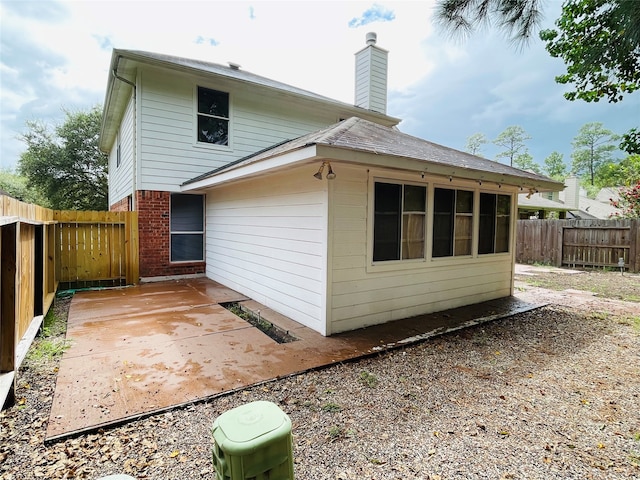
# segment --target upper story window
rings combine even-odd
[[[478,254],[500,253],[509,251],[509,241],[511,206],[511,196],[486,193],[480,193],[480,209]]]
[[[432,257],[439,257],[467,255],[472,254],[473,224],[473,191],[435,188],[434,193],[433,240]]]
[[[413,259],[425,258],[426,196],[426,186],[376,182],[374,190],[374,230],[373,261],[381,261]]]
[[[198,106],[197,117],[197,140],[200,142],[218,145],[229,145],[229,95],[228,93],[201,87],[197,87],[197,102]]]

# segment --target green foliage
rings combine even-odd
[[[28,149],[21,155],[19,162],[19,172],[27,178],[29,187],[38,189],[49,201],[51,208],[66,210],[106,210],[108,206],[107,172],[108,160],[107,156],[99,150],[98,142],[101,120],[101,108],[97,106],[87,112],[66,112],[65,123],[57,126],[51,131],[50,127],[40,122],[33,121],[27,122],[28,131],[21,137]]]
[[[523,170],[530,171],[540,174],[542,173],[541,167],[534,161],[532,155],[529,154],[527,150],[525,152],[518,155],[514,158],[512,165]]]
[[[540,37],[546,44],[546,48],[552,57],[562,58],[568,68],[566,73],[555,78],[559,84],[575,84],[575,90],[565,93],[565,97],[570,100],[581,99],[588,102],[596,102],[605,97],[610,102],[617,102],[623,99],[624,94],[629,94],[640,88],[640,8],[636,0],[568,0],[563,3],[562,13],[555,23],[557,30],[551,29],[540,31]]]
[[[499,159],[504,158],[509,160],[509,165],[514,166],[514,160],[526,152],[526,147],[525,142],[531,138],[521,126],[509,126],[501,133],[498,136],[493,142],[496,145],[504,148],[505,149],[497,154],[495,158]]]
[[[483,133],[475,133],[468,137],[465,149],[465,151],[469,153],[480,157],[484,157],[482,153],[482,145],[489,143],[486,137]]]
[[[603,124],[599,122],[591,122],[582,126],[572,143],[573,147],[572,157],[573,161],[573,173],[578,174],[587,173],[589,177],[591,186],[595,184],[595,175],[598,168],[611,159],[612,154],[618,147],[614,144],[619,138],[612,132],[604,128]]]
[[[630,155],[618,163],[611,161],[605,163],[600,166],[596,172],[595,184],[600,187],[631,186],[640,180],[640,153],[634,155]]]
[[[446,30],[454,34],[469,35],[476,27],[492,23],[496,23],[513,42],[528,41],[533,35],[542,18],[542,13],[539,0],[439,0],[435,16],[437,22]]]
[[[321,407],[322,411],[331,413],[341,411],[342,407],[338,404],[331,402],[325,404]]]
[[[554,151],[544,160],[544,165],[543,169],[545,174],[554,179],[559,181],[563,181],[566,177],[568,173],[566,164],[564,163],[563,156],[561,153]]]
[[[640,132],[637,128],[633,128],[621,136],[622,140],[619,146],[621,150],[626,152],[631,155],[635,154],[640,155]]]
[[[367,386],[371,388],[375,388],[377,385],[379,381],[378,379],[375,375],[370,373],[366,371],[362,371],[360,374],[360,380]]]
[[[619,195],[619,201],[612,200],[611,203],[614,207],[621,209],[621,213],[615,215],[626,218],[640,218],[640,179],[635,185],[621,189]]]
[[[14,173],[9,170],[4,169],[0,171],[0,189],[10,196],[25,203],[30,203],[40,205],[45,207],[49,206],[47,201],[41,193],[35,189],[28,186],[27,178]]]

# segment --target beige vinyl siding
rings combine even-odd
[[[441,258],[413,263],[410,268],[368,269],[368,237],[370,230],[367,225],[368,217],[369,183],[367,169],[333,165],[337,174],[330,206],[330,215],[332,226],[332,258],[330,262],[330,334],[461,306],[511,295],[513,256],[511,252],[504,254]],[[427,204],[427,223],[431,229],[432,205]],[[461,187],[454,182],[452,188],[471,188],[467,185]],[[428,188],[432,191],[434,182],[430,181]],[[387,176],[392,179],[394,174],[391,170]],[[507,193],[503,187],[498,193]],[[428,241],[427,250],[432,247]],[[428,203],[433,200],[430,194]],[[512,214],[512,230],[514,221]]]
[[[208,277],[240,292],[272,309],[320,332],[325,332],[327,223],[326,182],[319,182],[312,177],[313,167],[306,166],[256,179],[216,188],[207,192],[206,225],[206,257]]]
[[[289,99],[266,97],[236,85],[214,84],[209,80],[188,75],[147,68],[140,73],[141,118],[140,123],[140,189],[149,190],[178,191],[181,184],[197,176],[285,140],[295,138],[338,121],[335,114],[305,111]],[[230,93],[230,146],[206,145],[197,142],[195,124],[196,115],[194,102],[197,85]]]
[[[135,103],[132,95],[125,110],[118,134],[109,153],[109,204],[111,205],[133,193],[133,171],[135,148],[134,144],[135,138],[135,120],[134,107]],[[120,165],[117,167],[117,150],[118,140],[120,143]]]

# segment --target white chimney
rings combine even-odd
[[[579,179],[575,176],[570,176],[565,179],[565,193],[564,197],[566,206],[575,210],[579,210],[579,200],[580,190]]]
[[[366,34],[366,47],[355,54],[356,59],[355,70],[355,105],[373,111],[386,114],[387,94],[387,77],[388,55],[387,51],[376,46],[377,37],[376,33],[371,32]]]

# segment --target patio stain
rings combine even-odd
[[[256,384],[353,359],[423,340],[431,336],[539,307],[511,297],[430,315],[426,315],[326,337],[285,317],[211,280],[201,278],[186,280],[154,283],[108,290],[79,292],[72,299],[66,336],[73,341],[61,361],[46,437],[50,441],[120,423],[187,404],[212,398]],[[236,302],[253,311],[261,310],[261,317],[296,336],[299,341],[280,344],[218,304]]]

